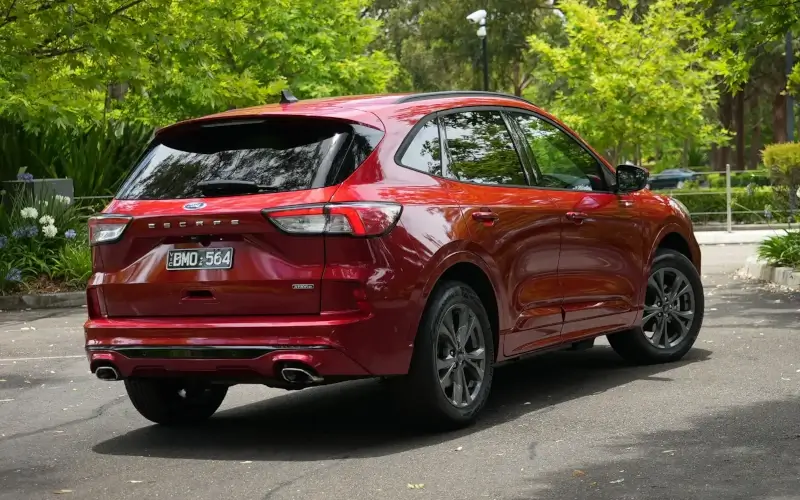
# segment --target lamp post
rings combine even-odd
[[[483,66],[483,74],[484,90],[489,91],[489,73],[487,39],[487,32],[486,25],[487,11],[482,9],[470,14],[467,18],[471,23],[480,25],[476,34],[481,40],[482,44]]]
[[[794,100],[792,94],[787,94],[786,103],[786,122],[787,142],[794,142]],[[793,43],[791,30],[788,30],[786,34],[785,46],[786,54],[786,70],[787,80],[793,69]]]

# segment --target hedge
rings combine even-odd
[[[747,224],[785,221],[788,210],[788,199],[782,194],[776,194],[771,187],[762,187],[758,188],[732,188],[732,212],[733,222],[739,224]],[[726,222],[726,193],[724,189],[700,189],[675,191],[668,193],[673,197],[681,201],[689,210],[695,222]],[[708,212],[717,212],[713,214],[701,214]]]

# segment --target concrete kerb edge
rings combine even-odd
[[[68,292],[48,294],[32,295],[24,295],[0,296],[0,311],[36,309],[65,308],[77,308],[86,305],[86,293],[82,291],[76,292]]]
[[[746,277],[761,281],[773,283],[777,285],[800,290],[800,272],[791,268],[773,266],[761,260],[756,256],[751,256],[746,261],[745,266],[741,269],[740,274]]]

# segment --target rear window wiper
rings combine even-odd
[[[273,186],[260,185],[252,181],[236,180],[209,180],[196,183],[196,188],[205,196],[255,194],[266,192],[274,192],[282,190],[279,187]]]

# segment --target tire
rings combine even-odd
[[[471,424],[486,403],[490,392],[494,371],[495,349],[493,333],[487,312],[481,300],[469,286],[456,280],[439,283],[430,297],[418,329],[409,375],[405,380],[405,396],[410,408],[427,426],[439,429],[455,429]],[[458,339],[446,334],[440,335],[440,326],[451,325]],[[463,331],[457,327],[462,324],[465,332],[469,323],[474,327],[465,334],[457,335]],[[456,392],[459,387],[464,390]]]
[[[195,424],[207,420],[215,413],[223,401],[227,393],[228,386],[184,382],[178,379],[141,379],[134,378],[125,380],[125,386],[129,397],[133,405],[142,416],[155,423],[170,426]]]
[[[690,260],[678,252],[667,249],[659,249],[653,261],[648,280],[642,324],[638,327],[624,332],[608,335],[609,344],[626,361],[637,364],[656,364],[680,360],[692,347],[696,340],[703,322],[704,312],[704,298],[701,277]],[[680,273],[685,283],[678,283],[679,292],[689,286],[689,291],[673,300],[671,295],[676,292],[671,285],[675,285]],[[669,304],[662,304],[657,289],[663,282],[665,291]],[[689,325],[688,312],[691,308],[691,322]]]

